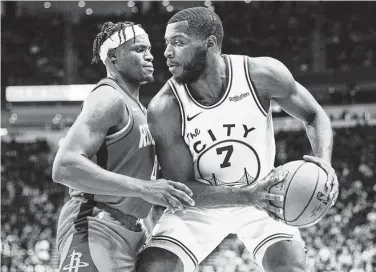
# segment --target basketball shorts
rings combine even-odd
[[[191,272],[196,270],[198,266],[222,241],[226,237],[230,234],[236,234],[253,256],[256,263],[261,267],[264,254],[267,248],[271,245],[279,241],[286,240],[294,240],[300,242],[304,248],[304,243],[300,235],[298,228],[290,226],[274,220],[268,216],[266,212],[258,210],[252,207],[206,209],[205,208],[187,208],[187,213],[177,212],[173,214],[167,211],[163,214],[146,243],[145,248],[150,247],[158,247],[172,252],[182,260],[185,272]]]
[[[110,214],[99,209],[89,201],[86,203],[80,199],[72,198],[64,206],[61,212],[58,225],[57,242],[60,258],[59,272],[90,272],[135,271],[135,265],[141,249],[146,240],[145,230],[140,227],[140,231],[130,231],[117,221],[112,218]]]

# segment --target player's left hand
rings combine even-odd
[[[276,174],[279,167],[272,170],[262,179],[255,185],[250,186],[246,186],[243,188],[250,188],[250,193],[254,196],[252,204],[255,208],[265,211],[269,216],[278,221],[281,221],[275,214],[283,214],[283,209],[276,207],[270,203],[270,201],[279,202],[283,203],[284,199],[284,195],[269,193],[269,188],[276,183],[283,181],[287,174],[288,173],[282,173]]]
[[[316,164],[319,166],[324,169],[328,176],[328,181],[327,179],[326,188],[331,191],[330,192],[331,206],[332,204],[333,207],[337,200],[338,196],[338,188],[339,186],[337,177],[335,171],[329,163],[322,159],[318,157],[306,155],[305,154],[302,158],[308,162],[311,162]]]

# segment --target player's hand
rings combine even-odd
[[[141,193],[141,197],[146,201],[152,204],[156,204],[165,207],[173,213],[180,210],[184,212],[185,210],[185,206],[194,206],[195,204],[194,200],[190,197],[194,194],[192,192],[185,184],[164,179],[157,179],[159,180],[152,181],[145,183],[142,189]]]
[[[287,173],[277,173],[277,168],[271,171],[268,175],[258,182],[256,186],[252,188],[252,195],[254,196],[253,205],[258,209],[266,211],[272,218],[279,221],[280,219],[275,214],[283,214],[283,209],[271,205],[269,201],[275,201],[284,203],[284,196],[282,195],[270,193],[268,192],[270,187],[274,184],[282,181],[286,177]]]
[[[329,196],[331,201],[331,204],[333,207],[337,200],[338,196],[338,190],[339,186],[338,179],[334,170],[329,163],[322,159],[318,157],[306,155],[302,157],[305,160],[316,164],[322,168],[327,173],[328,177],[328,179],[326,185],[326,189],[331,191]]]

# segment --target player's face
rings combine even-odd
[[[166,48],[164,54],[167,59],[167,65],[175,80],[180,83],[188,83],[195,82],[205,70],[207,66],[206,63],[207,48],[204,41],[191,36],[188,31],[188,22],[178,22],[167,25],[165,34]]]
[[[151,53],[151,45],[149,39],[147,35],[140,35],[135,38],[128,41],[118,48],[116,53],[117,61],[117,66],[119,73],[129,80],[143,84],[154,81],[153,73],[154,71],[152,60],[153,62],[153,57]]]

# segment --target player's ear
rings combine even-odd
[[[107,55],[108,59],[112,62],[115,63],[117,59],[116,56],[116,49],[114,48],[112,48],[108,50]]]
[[[217,46],[217,39],[214,35],[210,35],[207,40],[207,47],[208,49],[213,48]]]

